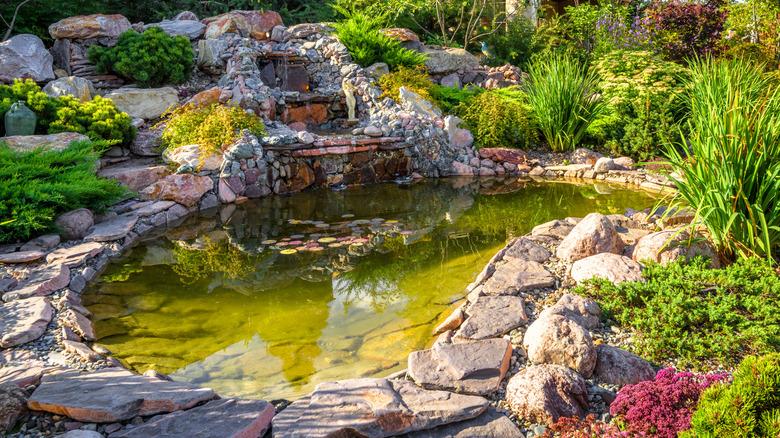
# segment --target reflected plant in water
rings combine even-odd
[[[193,284],[200,280],[208,278],[215,274],[220,273],[227,279],[240,279],[253,272],[257,262],[256,257],[249,255],[232,245],[228,239],[214,240],[205,236],[202,244],[196,247],[182,242],[176,242],[173,251],[176,263],[172,268],[184,284]]]

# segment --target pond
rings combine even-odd
[[[387,184],[336,191],[321,190],[230,205],[192,217],[178,227],[151,235],[111,265],[84,295],[84,302],[93,313],[98,340],[126,365],[140,373],[152,368],[177,380],[208,386],[223,395],[270,399],[295,398],[312,390],[318,382],[362,376],[383,376],[404,368],[408,353],[432,344],[431,331],[463,296],[465,287],[509,238],[529,232],[533,226],[552,219],[585,215],[590,212],[615,213],[650,207],[654,200],[647,194],[608,186],[510,180],[447,179],[405,185]]]

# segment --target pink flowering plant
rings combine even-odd
[[[678,372],[671,367],[659,371],[654,380],[626,386],[620,390],[615,400],[610,407],[610,413],[623,430],[635,435],[647,435],[668,438],[675,438],[679,432],[690,428],[692,411],[696,406],[702,392],[711,385],[729,378],[728,373],[717,373],[702,375],[686,372]]]

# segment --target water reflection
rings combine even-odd
[[[509,237],[525,233],[534,225],[554,218],[583,215],[591,211],[612,212],[648,207],[653,201],[646,195],[611,188],[554,183],[507,181],[441,180],[404,186],[382,185],[336,192],[320,191],[260,200],[191,218],[177,228],[150,237],[110,268],[84,297],[93,314],[100,341],[127,365],[141,372],[152,368],[181,380],[211,386],[223,395],[291,399],[311,390],[316,383],[339,378],[383,375],[403,367],[407,353],[431,343],[431,329],[462,294],[464,288]]]

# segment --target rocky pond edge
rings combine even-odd
[[[96,338],[88,310],[81,304],[80,293],[108,264],[152,230],[178,224],[199,206],[187,207],[172,201],[143,201],[136,199],[119,204],[96,225],[90,211],[73,211],[58,223],[67,235],[84,237],[63,242],[55,235],[43,236],[0,253],[0,288],[2,299],[0,350],[0,398],[11,405],[9,417],[0,419],[0,427],[10,428],[27,409],[55,414],[32,417],[16,436],[32,436],[33,431],[91,430],[109,436],[151,436],[154,428],[188,427],[187,414],[199,409],[199,427],[214,427],[230,436],[238,432],[261,436],[270,426],[275,408],[264,401],[221,399],[211,390],[174,382],[152,372],[142,377],[126,370],[102,346],[90,345]],[[496,436],[521,436],[517,414],[543,423],[559,415],[534,411],[509,402],[507,393],[530,393],[504,381],[509,370],[517,371],[527,359],[522,351],[531,347],[518,339],[517,328],[528,326],[527,334],[540,318],[531,318],[540,304],[579,272],[603,268],[605,260],[568,264],[555,257],[564,230],[572,231],[578,223],[573,218],[539,226],[553,230],[514,240],[495,255],[469,289],[467,301],[445,320],[433,348],[410,354],[408,370],[392,379],[358,379],[333,383],[334,388],[320,388],[276,415],[273,436],[324,436],[334,432],[310,417],[316,407],[369,406],[370,413],[384,412],[381,417],[366,416],[366,412],[328,412],[344,416],[342,426],[356,420],[355,428],[368,436],[391,436],[414,432],[421,436],[437,428],[457,429],[498,428],[505,431]],[[593,337],[577,315],[569,315],[551,326],[573,325],[586,358],[562,358],[556,353],[542,352],[538,370],[550,381],[566,382],[574,399],[565,401],[573,416],[591,410],[583,378],[598,369],[598,352],[607,348],[593,344]],[[668,178],[636,170],[620,170],[603,163],[532,167],[526,177],[625,184],[655,192],[674,190]],[[641,272],[636,262],[616,250],[620,243],[591,255],[612,259],[617,280]],[[631,247],[639,234],[648,234],[653,222],[640,223],[638,218],[614,215],[607,220],[614,230],[632,230],[626,238]],[[592,309],[594,302],[581,303],[575,297],[568,307]],[[378,395],[382,406],[367,402],[360,394]],[[518,259],[506,254],[519,251],[518,244],[529,254]],[[609,351],[632,362],[640,359]],[[537,261],[546,251],[553,260]],[[529,379],[526,372],[526,381],[545,381],[538,376]],[[441,405],[433,412],[428,409],[433,402]],[[431,364],[439,372],[423,372]],[[499,327],[485,327],[486,322],[499,323]],[[627,369],[646,369],[635,364]],[[566,307],[565,301],[551,307]],[[497,313],[508,318],[494,318]]]

